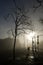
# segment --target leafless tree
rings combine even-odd
[[[8,13],[7,17],[5,19],[9,17],[11,15],[13,19],[15,24],[15,29],[14,27],[15,32],[14,34],[12,29],[11,31],[14,38],[14,42],[13,53],[13,58],[15,61],[15,48],[17,35],[21,34],[22,33],[26,33],[25,30],[28,29],[30,29],[28,28],[32,26],[32,21],[31,20],[27,20],[31,18],[26,15],[27,11],[26,13],[25,10],[24,11],[21,7],[20,9],[16,4],[16,2],[17,1],[13,0],[15,5],[15,10],[13,7],[11,13]],[[18,32],[19,32],[19,33],[18,34]]]

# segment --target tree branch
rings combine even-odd
[[[42,6],[42,1],[40,0],[36,0],[38,4],[39,2],[39,5],[37,6],[33,5],[34,10],[32,11],[34,12],[40,7]]]

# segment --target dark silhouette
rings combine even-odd
[[[32,21],[31,20],[27,21],[27,20],[31,18],[27,16],[24,8],[25,7],[21,8],[16,5],[16,1],[14,0],[13,0],[15,5],[15,9],[13,8],[12,7],[12,12],[7,14],[9,15],[5,18],[7,18],[11,15],[13,19],[15,24],[15,29],[14,27],[15,33],[13,34],[12,32],[12,34],[14,38],[14,42],[13,53],[13,58],[15,61],[15,48],[17,35],[21,34],[22,32],[24,35],[25,31],[25,30],[30,29],[28,28],[32,26]],[[21,27],[19,26],[22,25]],[[15,14],[15,18],[14,16]],[[13,31],[12,29],[11,31]],[[19,34],[18,32],[19,30]],[[27,11],[27,13],[28,13],[28,12]]]
[[[30,47],[28,47],[27,50],[26,58],[27,60],[30,53]]]

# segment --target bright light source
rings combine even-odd
[[[35,32],[31,32],[29,35],[25,35],[27,36],[25,37],[31,41],[32,39],[32,37],[34,37],[36,33]]]
[[[35,36],[35,32],[31,32],[29,35],[30,37],[34,37]]]

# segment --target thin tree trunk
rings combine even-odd
[[[15,49],[16,39],[16,35],[14,41],[13,53],[13,60],[15,60]]]
[[[13,53],[13,60],[15,60],[15,47],[16,43],[17,31],[17,26],[16,24],[15,31],[15,35],[14,42]]]

